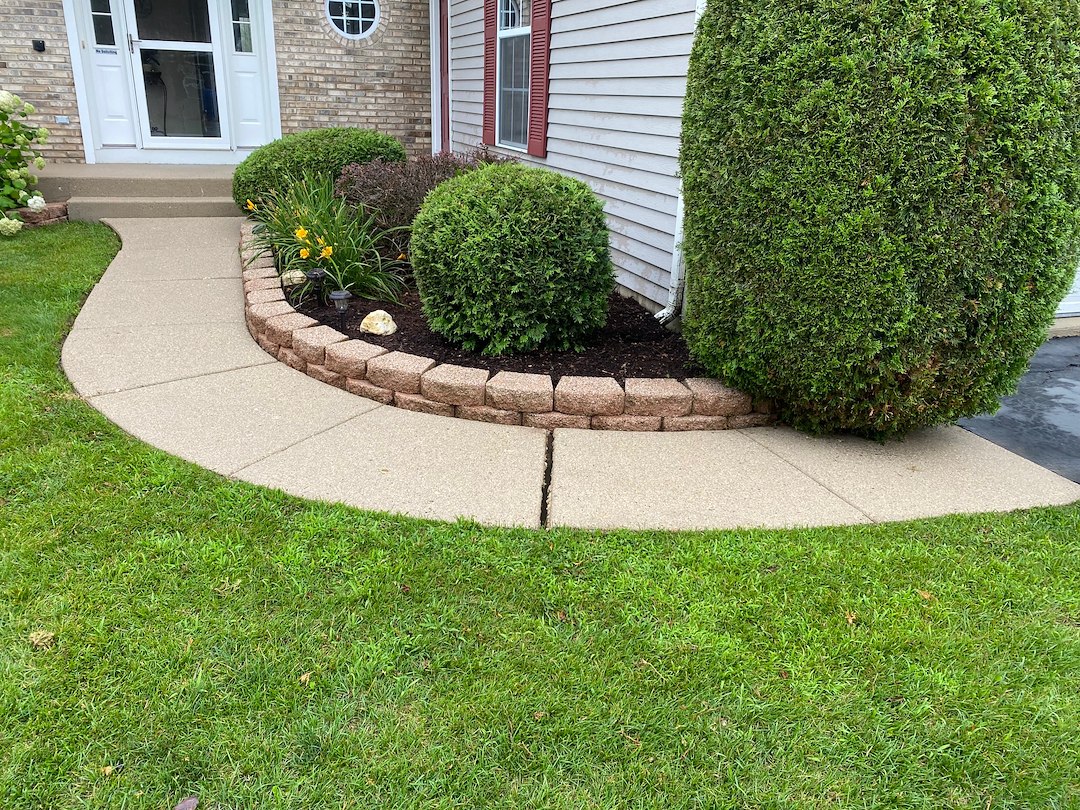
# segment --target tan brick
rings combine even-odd
[[[278,345],[270,341],[263,334],[258,334],[256,337],[256,341],[261,348],[274,357],[277,358],[280,348]]]
[[[775,413],[776,409],[775,401],[767,398],[758,398],[753,400],[752,406],[753,412],[765,414]]]
[[[522,421],[522,414],[516,411],[499,409],[488,406],[481,406],[459,405],[456,410],[456,417],[470,420],[505,425],[520,425]]]
[[[622,386],[612,378],[598,377],[564,376],[560,380],[555,390],[555,410],[565,414],[582,415],[616,415],[622,413],[624,405],[624,392]]]
[[[307,375],[324,383],[340,388],[344,388],[346,378],[342,375],[329,370],[324,366],[319,364],[308,362],[306,369]]]
[[[281,283],[279,278],[275,276],[264,278],[255,278],[244,282],[244,290],[246,294],[256,290],[273,289],[281,289]]]
[[[352,393],[384,404],[388,404],[392,403],[394,395],[393,391],[372,384],[366,380],[347,378],[345,386],[346,390]]]
[[[366,377],[367,363],[373,358],[386,354],[387,350],[374,344],[359,340],[349,340],[344,342],[328,345],[325,350],[325,363],[329,370],[345,375],[350,378],[360,380]]]
[[[728,427],[734,429],[738,429],[771,426],[776,423],[776,416],[769,414],[760,414],[753,413],[731,416],[728,420]]]
[[[689,414],[692,406],[692,395],[690,389],[675,379],[661,378],[627,378],[624,383],[625,395],[625,414],[656,416],[679,416]]]
[[[249,270],[254,271],[263,271],[268,270],[272,271],[274,276],[277,276],[276,263],[274,256],[268,252],[259,252],[258,248],[250,247],[243,250],[242,261],[245,272]]]
[[[272,318],[283,315],[296,313],[294,308],[286,302],[280,301],[261,304],[253,304],[246,309],[246,319],[252,331],[256,333],[265,333],[267,322]]]
[[[293,332],[292,349],[308,363],[325,364],[325,347],[347,340],[347,336],[326,325],[319,325]]]
[[[598,430],[637,431],[657,431],[661,429],[662,423],[662,417],[658,416],[630,415],[623,414],[608,416],[591,416],[590,428]]]
[[[542,413],[552,411],[554,402],[554,388],[550,375],[503,371],[496,373],[486,384],[486,404],[499,409],[532,413]]]
[[[411,394],[395,392],[393,398],[393,404],[397,407],[412,411],[450,417],[454,415],[454,406],[428,399],[418,394]]]
[[[305,315],[293,311],[289,314],[284,314],[269,318],[265,324],[264,334],[270,341],[287,348],[291,348],[292,340],[292,333],[297,330],[317,325],[317,321]]]
[[[663,431],[719,430],[728,429],[728,417],[717,416],[689,415],[685,416],[665,417],[663,421]]]
[[[302,372],[306,370],[307,364],[305,361],[289,348],[283,347],[279,350],[278,359],[290,367]]]
[[[276,301],[284,301],[285,297],[282,289],[279,287],[274,289],[264,289],[256,290],[246,293],[246,299],[249,304],[268,303]]]
[[[480,406],[485,402],[485,385],[489,372],[485,369],[474,368],[448,364],[438,365],[422,374],[420,391],[423,396],[431,400],[452,405]]]
[[[374,384],[400,393],[419,394],[422,375],[436,364],[431,358],[395,351],[370,359],[367,364],[367,379]]]
[[[717,380],[709,378],[693,378],[685,380],[693,395],[692,413],[698,415],[721,416],[732,416],[750,413],[752,405],[751,399],[748,395],[727,386]]]
[[[277,270],[272,266],[267,267],[248,267],[242,271],[242,277],[244,282],[262,278],[278,278]]]
[[[546,413],[522,413],[522,425],[550,430],[560,428],[567,428],[590,429],[590,417],[583,415],[573,415],[556,412]]]

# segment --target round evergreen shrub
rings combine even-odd
[[[684,247],[687,271],[685,333],[693,356],[711,372],[754,395],[776,399],[788,421],[812,432],[843,429],[881,438],[997,408],[999,397],[1013,389],[1068,287],[1080,255],[1080,3],[1055,0],[1027,0],[1019,4],[985,0],[941,0],[936,3],[761,0],[709,0],[693,46],[685,105],[681,162],[686,208]]]
[[[428,195],[413,223],[410,258],[426,318],[432,330],[467,349],[493,355],[541,349],[581,350],[588,336],[604,325],[614,281],[602,203],[583,182],[543,169],[507,163],[488,165],[443,182]]]
[[[403,161],[407,158],[404,148],[394,137],[376,131],[353,128],[325,128],[290,134],[256,149],[236,167],[233,177],[233,197],[238,206],[245,208],[248,200],[257,202],[271,191],[287,192],[290,185],[307,174],[325,176],[336,180],[345,166],[355,163],[366,163],[376,159],[391,161]]]

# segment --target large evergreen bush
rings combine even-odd
[[[710,0],[694,42],[685,107],[682,160],[686,207],[687,311],[685,330],[693,355],[712,372],[755,395],[778,399],[788,420],[810,430],[846,429],[882,437],[996,408],[999,397],[1012,389],[1036,349],[1080,259],[1080,4],[1073,0],[939,0],[930,3],[899,0]]]
[[[346,165],[357,163],[366,163],[376,159],[391,161],[404,161],[407,155],[401,143],[391,136],[371,130],[352,128],[325,128],[290,134],[256,149],[236,167],[233,178],[233,197],[238,206],[245,208],[249,201],[257,203],[271,193],[287,194],[291,184],[297,182],[306,175],[327,177],[336,180]]]
[[[412,226],[411,260],[426,319],[432,330],[470,350],[495,355],[539,349],[573,350],[582,348],[587,338],[604,325],[614,281],[608,246],[608,233],[602,204],[585,183],[547,170],[507,163],[490,164],[447,180],[428,194]]]

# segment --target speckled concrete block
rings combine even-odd
[[[350,340],[329,345],[325,348],[325,365],[332,371],[342,374],[351,379],[361,380],[366,377],[367,363],[374,358],[387,353],[382,347],[360,340]]]
[[[571,376],[563,376],[555,390],[555,410],[565,414],[594,416],[599,415],[617,415],[623,412],[624,402],[624,392],[622,386],[612,378]]]
[[[692,378],[686,380],[686,384],[693,394],[692,414],[714,416],[732,416],[751,413],[752,403],[749,395],[727,386],[717,380],[709,378]]]
[[[272,318],[287,314],[291,314],[295,312],[294,308],[285,301],[258,304],[253,304],[247,308],[246,318],[252,332],[257,333],[265,332],[267,322]]]
[[[324,366],[319,364],[308,362],[305,373],[309,376],[324,383],[340,388],[344,389],[346,378],[342,375],[329,370]]]
[[[591,417],[590,428],[600,430],[641,431],[655,431],[661,429],[662,417],[658,416],[628,415],[623,414],[610,416],[597,416]]]
[[[454,416],[454,406],[428,399],[418,394],[410,394],[395,392],[393,398],[393,404],[397,407],[407,410],[423,413],[450,417]]]
[[[256,337],[256,341],[261,348],[269,354],[277,359],[280,347],[267,339],[264,335],[258,334]]]
[[[306,362],[290,348],[282,347],[279,352],[278,359],[297,371],[305,371],[307,366]]]
[[[762,427],[770,426],[776,423],[776,416],[769,414],[765,414],[751,413],[732,416],[728,418],[728,427],[732,429],[740,429]]]
[[[246,299],[247,303],[252,305],[262,303],[268,303],[278,301],[285,301],[283,289],[279,288],[272,288],[256,290],[250,292],[246,294]]]
[[[322,365],[325,361],[325,350],[327,346],[346,341],[347,336],[327,325],[320,325],[296,331],[293,335],[292,347],[295,352],[307,362]]]
[[[317,325],[318,321],[294,311],[288,314],[284,314],[269,318],[265,324],[264,334],[270,341],[287,348],[291,348],[292,342],[292,332]]]
[[[503,371],[496,373],[486,384],[486,403],[490,406],[504,410],[532,413],[552,412],[554,401],[554,389],[550,375]]]
[[[506,425],[520,425],[522,421],[522,414],[516,411],[499,409],[488,406],[474,406],[462,405],[457,407],[455,415],[459,418],[488,423]]]
[[[690,389],[675,379],[657,378],[627,378],[624,385],[625,393],[625,413],[633,415],[654,416],[682,416],[690,413],[692,404],[692,395]]]
[[[272,264],[265,266],[257,266],[251,265],[246,267],[242,272],[242,278],[245,283],[256,279],[265,278],[277,278],[277,270]]]
[[[348,378],[345,385],[346,390],[351,393],[387,405],[393,403],[394,391],[379,387],[365,380]]]
[[[420,394],[421,376],[436,364],[432,359],[402,352],[391,352],[374,358],[367,363],[367,379],[374,384],[401,393]]]
[[[281,289],[281,283],[279,278],[275,277],[255,278],[244,282],[244,292],[249,293],[257,290],[268,289]]]
[[[489,372],[483,369],[448,364],[438,365],[424,373],[421,378],[421,394],[431,400],[451,405],[480,406],[485,402],[485,386]]]
[[[728,429],[728,418],[723,416],[688,415],[684,416],[664,417],[662,430],[667,431],[719,430]]]
[[[522,422],[524,426],[550,430],[562,428],[590,429],[590,417],[583,415],[573,415],[556,412],[546,413],[522,413]]]

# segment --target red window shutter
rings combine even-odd
[[[496,133],[496,77],[498,9],[498,0],[484,0],[484,42],[482,144],[494,146]]]
[[[528,154],[539,157],[546,157],[547,147],[548,103],[548,87],[550,56],[551,0],[533,0],[532,9],[528,142],[527,147]]]

